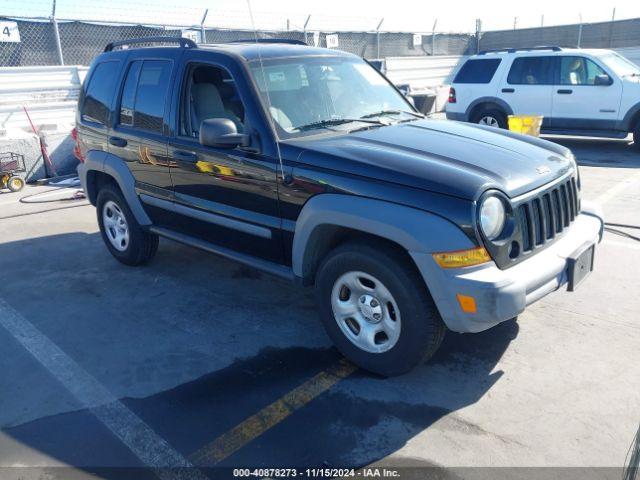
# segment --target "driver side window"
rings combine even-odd
[[[236,126],[239,133],[245,132],[245,110],[239,95],[234,81],[230,74],[223,68],[210,65],[195,65],[189,69],[184,82],[180,118],[179,135],[197,138],[202,121],[213,118],[225,118],[231,120]]]
[[[584,57],[572,56],[563,56],[560,60],[560,85],[594,85],[596,76],[607,74],[604,70],[593,61]]]

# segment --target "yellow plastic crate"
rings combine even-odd
[[[544,116],[518,115],[510,115],[508,118],[508,124],[509,130],[518,133],[538,137],[540,133],[541,126]]]

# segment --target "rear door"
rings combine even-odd
[[[170,50],[165,48],[161,54],[155,55],[149,48],[133,52],[129,55],[118,105],[116,109],[116,120],[109,137],[109,151],[126,161],[135,179],[137,192],[160,198],[170,198],[172,194],[172,186],[169,161],[167,155],[167,120],[170,102],[171,87],[175,71],[176,57],[182,53],[180,49]],[[161,223],[153,212],[149,212],[155,223]]]
[[[575,55],[558,56],[558,65],[553,93],[553,121],[552,125],[554,129],[580,130],[607,130],[614,129],[619,115],[619,110],[622,91],[622,82],[613,76],[594,60],[583,56]],[[609,85],[596,85],[595,77],[608,74],[613,82]]]
[[[522,56],[514,59],[507,74],[502,80],[498,93],[499,98],[503,99],[512,109],[515,115],[541,115],[545,117],[543,125],[548,125],[549,118],[552,114],[552,101],[554,56]]]

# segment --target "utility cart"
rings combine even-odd
[[[17,192],[23,189],[25,185],[25,179],[19,174],[26,172],[25,165],[24,156],[13,152],[0,152],[0,188],[7,188],[13,192]]]

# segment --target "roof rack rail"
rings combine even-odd
[[[521,51],[530,51],[545,50],[558,51],[562,51],[562,48],[558,46],[536,46],[534,47],[510,48],[495,49],[485,50],[478,52],[478,55],[484,55],[488,53],[498,53],[502,52],[509,53],[515,53]]]
[[[272,43],[282,44],[303,45],[308,46],[308,44],[301,40],[290,39],[274,38],[270,39],[264,38],[258,39],[248,39],[234,40],[225,43],[267,43],[265,44]]]
[[[197,44],[191,39],[180,37],[160,37],[154,36],[152,37],[148,37],[131,39],[112,42],[106,45],[104,52],[110,52],[116,47],[120,47],[128,45],[147,43],[178,43],[181,48],[197,48]]]

